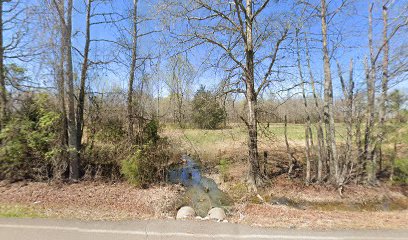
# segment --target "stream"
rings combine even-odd
[[[201,169],[199,163],[187,155],[182,155],[183,165],[178,165],[168,171],[168,182],[182,185],[187,189],[181,200],[181,206],[192,206],[198,216],[205,217],[210,209],[216,207],[220,207],[226,209],[233,204],[232,200],[227,194],[220,190],[213,179],[202,176]]]
[[[168,182],[175,184],[180,184],[186,188],[186,192],[182,196],[178,205],[180,207],[185,206],[189,206],[193,208],[198,216],[205,217],[210,209],[216,207],[220,207],[227,210],[234,204],[230,196],[226,193],[219,189],[217,185],[213,179],[203,176],[201,170],[200,164],[188,155],[182,156],[183,164],[178,164],[170,169],[167,176]],[[310,209],[326,211],[395,211],[408,209],[407,204],[389,199],[385,199],[376,201],[371,201],[359,203],[348,202],[321,202],[295,201],[285,197],[267,196],[264,199],[269,203],[275,205],[286,205],[286,206],[298,209]]]

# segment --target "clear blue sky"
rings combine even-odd
[[[350,58],[354,58],[355,66],[355,79],[360,83],[357,87],[365,88],[362,83],[364,75],[362,62],[365,56],[368,56],[367,39],[367,18],[369,1],[365,0],[354,1],[352,6],[335,16],[329,26],[329,38],[331,50],[334,43],[341,42],[334,53],[332,61],[332,72],[336,96],[340,95],[339,83],[334,59],[338,60],[343,67],[343,71],[347,70]],[[109,64],[108,69],[96,69],[90,72],[91,79],[98,79],[93,81],[93,86],[99,90],[115,86],[125,89],[128,76],[126,65],[130,62],[130,56],[121,53],[121,61],[126,64],[116,63]],[[189,53],[189,59],[200,73],[196,85],[203,84],[213,88],[224,74],[223,72],[215,69],[205,71],[200,67],[205,56],[208,51],[208,44],[192,49]],[[166,32],[154,34],[141,38],[139,42],[139,55],[163,56],[166,50],[164,46],[158,44],[165,36]],[[76,48],[83,50],[83,34],[85,22],[85,16],[84,1],[75,1],[74,21],[74,31],[75,35],[73,43]],[[111,44],[105,43],[92,43],[91,48],[91,58],[95,60],[107,60],[113,55],[119,53],[118,49]],[[127,0],[113,0],[111,4],[99,4],[94,11],[99,13],[112,11],[127,14],[133,1]],[[115,27],[111,25],[92,26],[92,39],[100,39],[117,40],[120,36]],[[312,67],[318,81],[322,79],[322,63],[321,42],[312,42]],[[374,41],[377,49],[381,41],[382,24],[381,19],[381,7],[379,0],[375,0],[374,14]],[[287,12],[295,1],[279,1],[278,3],[271,1],[264,15],[278,15],[283,12]],[[157,16],[155,9],[159,0],[148,1],[144,0],[139,0],[139,15],[152,18]],[[138,32],[143,33],[153,30],[161,30],[162,26],[159,21],[153,20],[141,23]],[[396,0],[390,11],[390,18],[399,15],[402,10],[401,6],[406,4],[406,0]],[[312,23],[310,36],[320,39],[320,22],[316,16]],[[391,43],[393,53],[395,47],[407,42],[407,38],[402,35],[407,33],[405,28]],[[161,73],[154,76],[161,79],[167,73],[165,68],[167,60],[165,56],[161,61]],[[294,55],[284,51],[279,52],[286,55],[285,62],[296,62]],[[329,11],[333,11],[342,1],[332,0],[329,6]],[[79,73],[81,57],[76,54],[75,61],[76,71]],[[124,21],[118,24],[131,31],[130,22]],[[407,91],[408,83],[406,81],[396,87]],[[144,73],[153,73],[153,65],[147,65]],[[338,39],[339,35],[335,31],[343,32],[342,38]],[[289,81],[298,81],[293,77],[287,76]],[[138,75],[140,79],[142,73],[139,68]],[[27,0],[30,5],[36,1]],[[316,4],[321,1],[313,0]],[[294,67],[293,71],[298,71]]]

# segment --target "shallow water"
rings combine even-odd
[[[216,207],[228,208],[233,203],[231,199],[227,194],[220,190],[213,179],[202,176],[200,165],[189,156],[185,155],[182,157],[184,164],[175,167],[168,172],[168,181],[172,183],[183,185],[187,189],[183,197],[182,197],[180,205],[193,207],[198,215],[202,217],[205,217],[211,208]]]

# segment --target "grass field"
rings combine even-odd
[[[247,145],[247,130],[245,124],[233,124],[224,129],[212,130],[195,129],[191,128],[181,129],[171,125],[163,126],[161,134],[169,138],[174,145],[184,153],[194,154],[205,163],[210,163],[210,166],[217,165],[222,159],[230,159],[234,162],[246,159],[248,150]],[[258,140],[259,153],[262,154],[263,151],[267,151],[274,161],[287,161],[286,147],[284,139],[284,124],[280,123],[269,124],[269,127],[265,124],[259,125]],[[288,124],[287,130],[290,147],[295,150],[295,155],[298,160],[303,161],[304,159],[305,135],[304,124]],[[399,139],[397,159],[408,159],[408,152],[406,146],[408,146],[408,126],[399,128]],[[345,142],[346,132],[345,125],[340,123],[336,125],[336,138],[339,145]],[[383,144],[383,153],[388,157],[392,155],[393,149],[394,133],[388,135],[388,141]],[[316,129],[313,125],[313,135],[314,143],[316,146]],[[387,160],[384,164],[389,164]]]
[[[190,128],[182,129],[171,126],[164,126],[162,134],[167,137],[185,152],[199,155],[202,160],[213,161],[218,161],[223,158],[234,159],[241,159],[246,156],[247,148],[247,130],[245,125],[241,124],[233,124],[224,129],[211,130],[195,129]],[[259,126],[258,141],[260,151],[284,152],[286,148],[284,140],[284,124],[278,123],[268,125],[264,124]],[[304,147],[305,132],[303,124],[289,124],[287,129],[289,142],[292,147]],[[337,134],[336,137],[340,142],[343,141],[345,134],[345,128],[343,124],[337,124],[336,129]],[[313,129],[314,135],[316,139],[316,129]]]
[[[164,131],[165,135],[171,134],[177,132],[179,136],[180,132],[181,132],[195,144],[202,144],[213,143],[227,139],[241,140],[245,141],[247,134],[247,130],[244,124],[233,124],[224,129],[213,130],[193,129],[192,128],[180,129],[173,126],[165,126]],[[284,123],[275,123],[268,126],[265,123],[258,126],[260,141],[275,140],[284,140]],[[289,141],[304,141],[305,135],[305,128],[304,124],[288,124],[287,131]],[[346,130],[344,124],[336,124],[336,138],[341,141],[345,138]],[[316,130],[313,126],[313,132],[315,138],[316,136]]]

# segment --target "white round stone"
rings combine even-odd
[[[176,219],[183,219],[194,218],[196,215],[195,211],[192,207],[186,206],[184,206],[179,209],[176,216]]]
[[[207,215],[209,219],[214,219],[218,221],[223,221],[226,217],[226,215],[224,209],[217,207],[216,208],[212,208],[208,213],[208,215]]]

